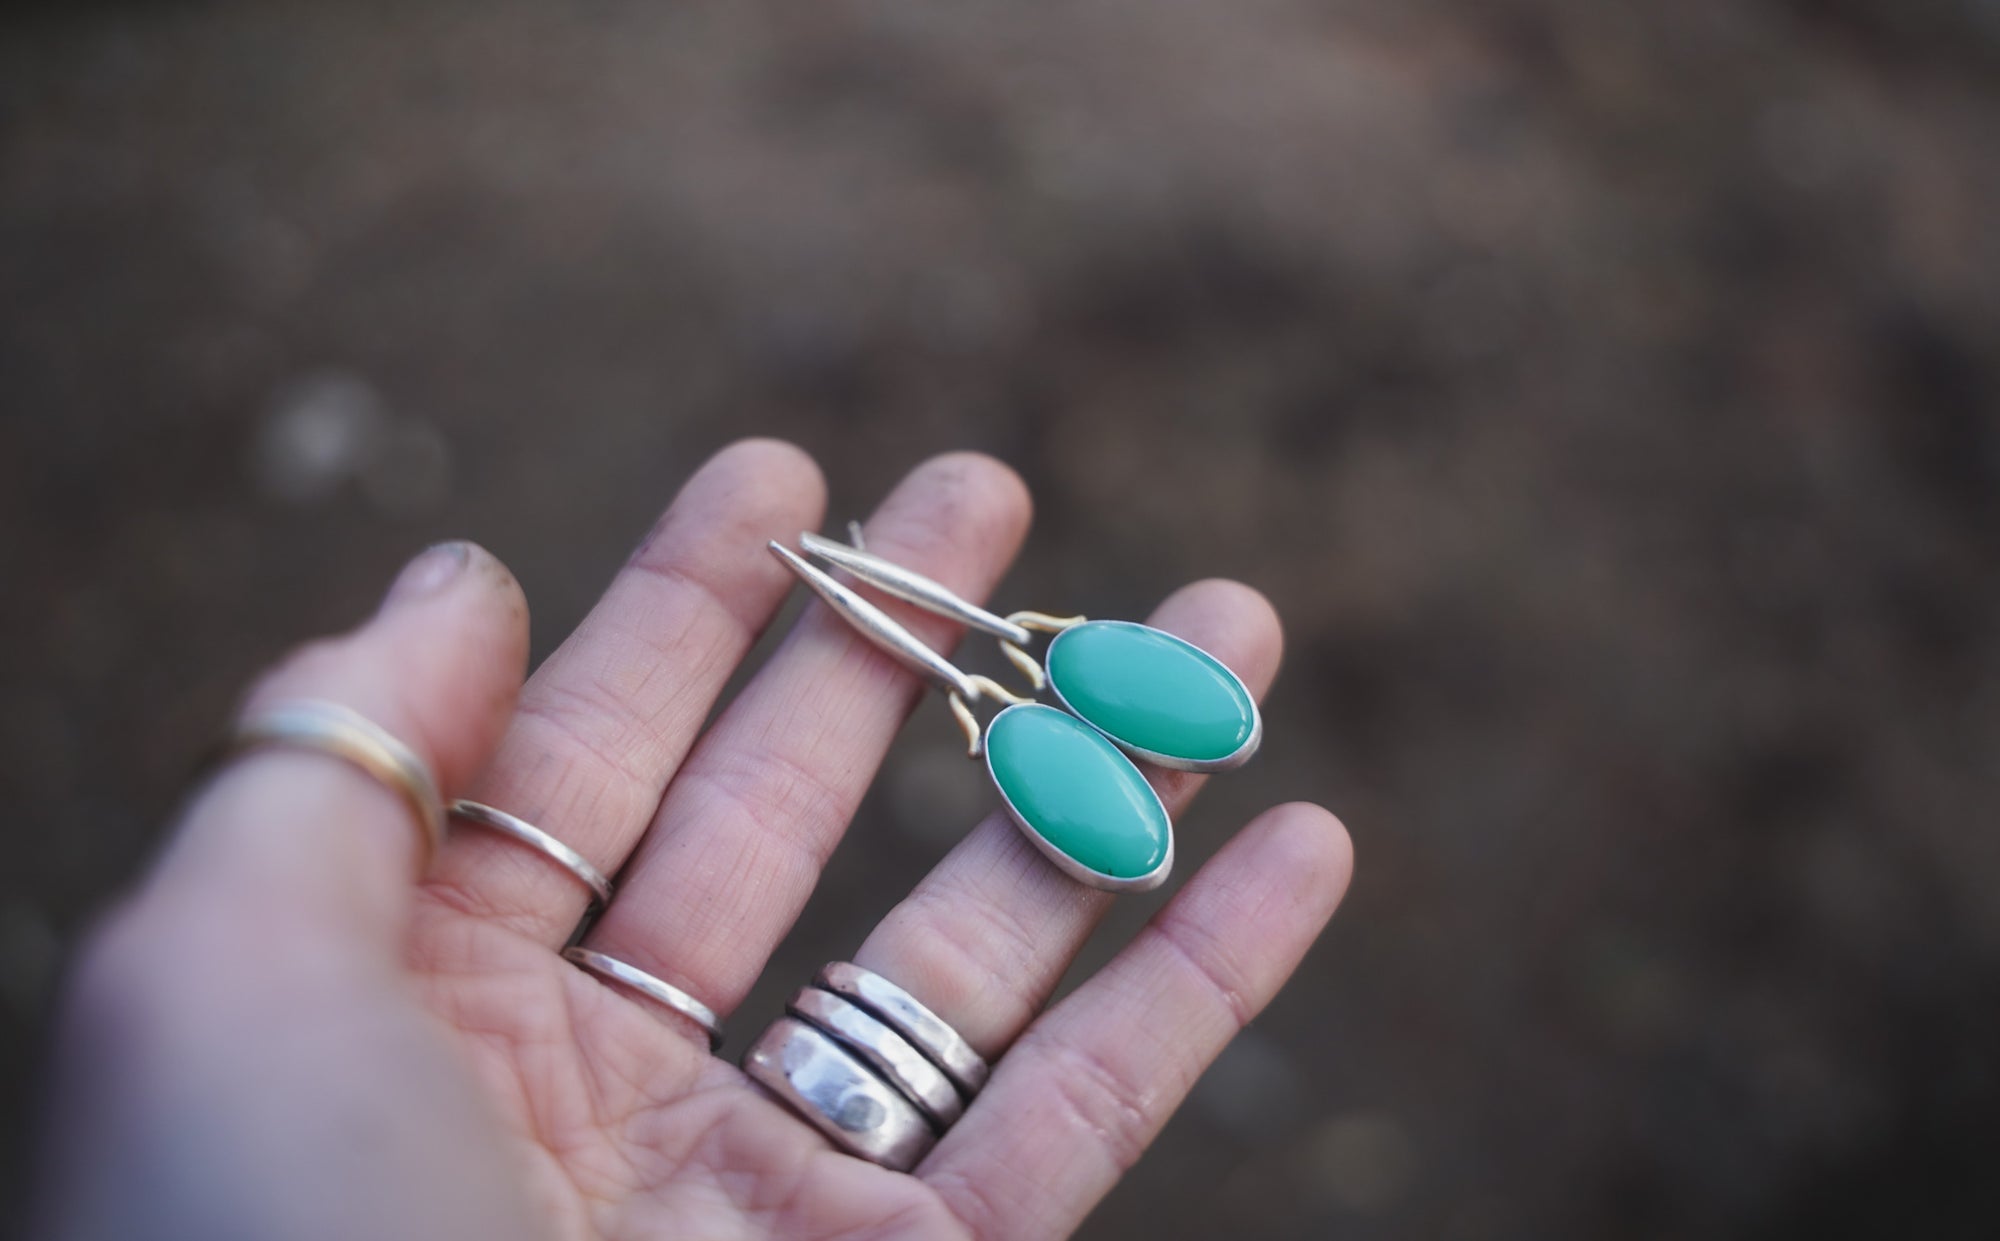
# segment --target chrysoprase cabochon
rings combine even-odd
[[[1229,668],[1195,644],[1150,626],[1128,621],[1088,621],[1063,630],[1050,642],[1045,661],[1050,685],[1065,707],[1103,733],[1128,754],[1161,766],[1189,771],[1218,771],[1240,766],[1254,754],[1261,740],[1261,719],[1253,694]]]
[[[1170,872],[1173,858],[1172,823],[1156,792],[1136,766],[1100,732],[1073,716],[1042,704],[1022,704],[1003,709],[987,727],[984,747],[988,768],[1012,818],[1059,868],[1089,886],[1115,891],[1142,891],[1158,886]]]

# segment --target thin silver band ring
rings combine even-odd
[[[346,761],[403,798],[417,818],[426,851],[425,868],[443,845],[447,826],[437,782],[424,760],[403,741],[350,707],[326,700],[308,699],[277,704],[239,721],[220,754],[225,760],[262,747],[281,747],[324,754]]]
[[[712,1053],[723,1043],[723,1029],[714,1012],[707,1006],[681,990],[616,958],[578,945],[563,950],[562,956],[572,963],[604,979],[622,986],[694,1022],[706,1032]]]
[[[449,812],[452,816],[490,828],[534,849],[561,866],[592,893],[595,902],[600,908],[610,902],[613,890],[610,880],[576,850],[538,827],[518,817],[485,804],[460,798],[450,804]]]

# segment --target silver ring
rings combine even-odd
[[[534,825],[513,815],[482,803],[460,798],[450,804],[449,813],[456,817],[488,827],[536,850],[564,868],[591,892],[597,905],[601,907],[609,903],[612,896],[612,884],[602,873],[576,850]]]
[[[720,1023],[712,1010],[685,992],[616,958],[579,946],[571,946],[561,953],[566,960],[606,980],[621,985],[694,1022],[707,1033],[711,1052],[719,1048],[723,1040],[723,1031]]]
[[[880,975],[851,963],[835,962],[821,968],[814,985],[847,998],[905,1038],[948,1077],[968,1103],[985,1084],[990,1070],[987,1064],[956,1030],[904,989]]]
[[[896,1171],[910,1171],[935,1144],[939,1136],[912,1101],[880,1078],[836,1040],[796,1017],[780,1017],[748,1048],[743,1061],[744,1071],[845,1151]]]
[[[952,1027],[896,984],[851,963],[830,963],[788,1004],[788,1012],[764,1031],[743,1057],[744,1071],[845,1151],[900,1172],[912,1169],[960,1117],[988,1076],[988,1065]]]
[[[221,754],[226,759],[259,747],[277,746],[322,753],[345,760],[402,797],[421,825],[426,853],[425,868],[443,845],[446,829],[441,797],[429,767],[407,744],[362,714],[340,703],[311,699],[277,704],[237,723]]]
[[[816,987],[803,987],[788,1006],[789,1013],[826,1033],[866,1062],[879,1076],[910,1098],[941,1133],[963,1115],[965,1103],[949,1079],[905,1038],[845,998]]]

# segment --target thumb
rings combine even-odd
[[[290,916],[323,914],[393,946],[428,846],[424,827],[401,794],[338,757],[308,749],[269,746],[251,749],[227,762],[191,802],[146,895],[189,895],[237,908],[272,905]],[[404,567],[375,615],[352,632],[304,646],[263,677],[245,701],[245,717],[284,703],[315,699],[349,707],[396,736],[430,766],[445,797],[466,786],[487,760],[506,725],[525,671],[528,611],[519,584],[492,555],[467,542],[431,547]]]

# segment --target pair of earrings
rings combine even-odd
[[[967,735],[969,756],[982,757],[1012,820],[1055,865],[1079,882],[1110,891],[1143,891],[1162,884],[1173,866],[1173,825],[1159,798],[1131,758],[1181,770],[1213,772],[1246,763],[1261,742],[1261,719],[1253,694],[1231,670],[1199,647],[1148,625],[1026,612],[1000,616],[968,602],[941,584],[865,551],[858,525],[850,525],[851,546],[808,533],[800,536],[803,551],[888,594],[991,635],[1037,693],[1048,688],[1065,710],[1042,704],[987,677],[964,673],[865,598],[778,542],[770,549],[861,635],[946,693],[952,711]],[[971,706],[989,699],[1007,704],[982,728]],[[1040,663],[1025,650],[1037,632],[1053,635]]]

